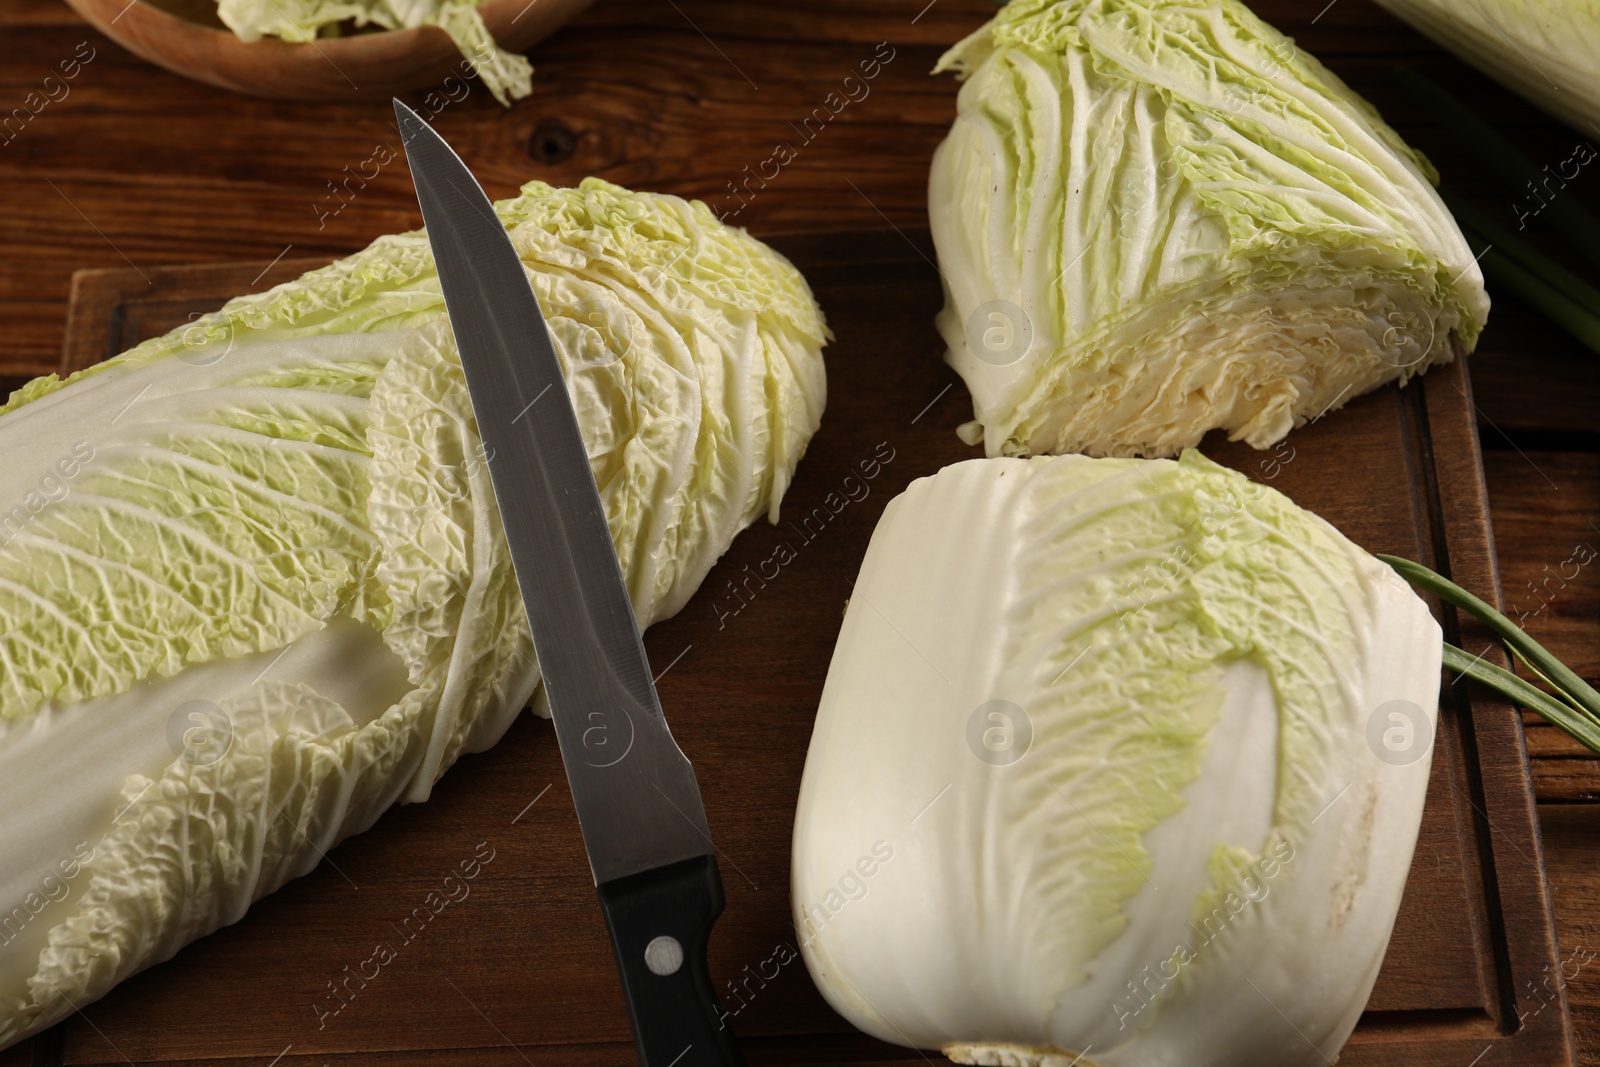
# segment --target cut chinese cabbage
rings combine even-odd
[[[1393,571],[1284,496],[1189,451],[1179,460],[1055,458],[969,460],[917,481],[887,506],[855,583],[819,707],[796,812],[792,878],[794,921],[810,973],[830,1003],[853,1024],[888,1042],[941,1050],[956,1062],[1024,1067],[1320,1067],[1334,1059],[1368,999],[1401,900],[1426,792],[1440,678],[1441,632],[1424,604]]]
[[[964,76],[955,125],[934,157],[929,188],[930,220],[947,292],[938,326],[974,398],[976,420],[962,434],[992,455],[1074,451],[1100,455],[1170,455],[1219,427],[1260,449],[1282,438],[1293,427],[1368,390],[1451,358],[1450,333],[1472,349],[1489,307],[1474,257],[1435,191],[1431,167],[1333,74],[1235,0],[1016,0],[939,61]]]
[[[0,1047],[58,1019],[191,940],[239,918],[252,901],[311,868],[339,839],[364,829],[394,800],[421,801],[458,756],[494,745],[534,692],[539,675],[426,236],[416,233],[381,238],[365,251],[262,294],[246,297],[65,382],[40,378],[12,397],[0,426],[0,724]],[[532,183],[498,207],[551,326],[640,625],[678,611],[740,528],[775,510],[823,410],[825,324],[801,275],[768,247],[719,223],[707,206],[590,181],[573,190]]]

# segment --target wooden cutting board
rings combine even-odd
[[[425,804],[391,810],[374,829],[339,846],[316,871],[259,903],[245,919],[125,984],[42,1039],[0,1055],[0,1064],[218,1063],[408,1067],[469,1062],[489,1066],[634,1064],[629,1026],[553,733],[546,721],[524,715],[494,751],[462,759]],[[761,523],[741,535],[681,614],[652,628],[646,640],[675,736],[697,768],[729,898],[712,946],[711,967],[751,1064],[887,1064],[931,1058],[858,1035],[827,1007],[793,953],[788,887],[791,822],[812,722],[847,595],[884,503],[914,479],[974,454],[953,433],[971,409],[931,323],[942,296],[925,230],[774,238],[808,276],[838,338],[827,350],[831,403],[774,527]],[[1400,917],[1370,1005],[1339,1063],[1347,1065],[1552,1065],[1572,1063],[1570,1026],[1556,970],[1578,964],[1557,957],[1520,719],[1501,699],[1465,683],[1445,685],[1426,813]],[[1271,453],[1208,439],[1205,450],[1318,512],[1367,549],[1415,557],[1495,602],[1498,588],[1469,381],[1459,360],[1406,389],[1384,388],[1297,432]],[[321,261],[80,272],[74,278],[63,370],[79,369],[218,306],[225,298],[290,279]],[[834,513],[823,503],[865,459],[887,457],[867,496]],[[1503,654],[1479,625],[1442,613],[1447,639],[1504,664]],[[481,861],[467,896],[434,913],[424,904],[461,862]],[[396,957],[342,999],[331,992],[385,943]],[[796,556],[763,586],[743,580],[783,542]]]

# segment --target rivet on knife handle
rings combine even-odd
[[[741,1067],[745,1062],[727,1025],[728,1014],[716,1000],[705,956],[711,927],[724,905],[723,890],[714,856],[704,856],[599,885],[598,890],[614,946],[643,1067]]]

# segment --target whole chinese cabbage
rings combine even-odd
[[[533,69],[527,57],[499,48],[477,9],[488,0],[217,0],[218,16],[241,40],[254,41],[267,34],[291,42],[311,42],[344,22],[390,30],[432,25],[443,28],[491,92],[503,104],[530,95]]]
[[[1235,0],[1016,0],[939,61],[964,77],[955,125],[934,157],[929,188],[930,220],[947,292],[939,327],[974,399],[976,419],[962,435],[992,455],[1076,450],[1098,455],[1171,455],[1219,427],[1259,448],[1281,439],[1295,425],[1370,389],[1451,358],[1450,332],[1470,351],[1487,315],[1488,301],[1471,251],[1432,186],[1431,167],[1331,72]]]
[[[43,378],[16,394],[0,423],[0,889],[0,1047],[55,1021],[192,940],[240,918],[253,901],[312,868],[338,840],[365,829],[395,800],[420,801],[458,756],[494,745],[534,693],[540,676],[425,234],[382,237],[363,252],[198,320],[65,382]],[[498,207],[550,324],[641,626],[679,610],[739,530],[778,505],[824,406],[823,321],[799,272],[765,245],[720,223],[704,204],[625,190],[591,179],[575,190],[534,183]]]
[[[1278,493],[1188,451],[1178,461],[1068,457],[970,460],[918,481],[887,506],[856,581],[818,710],[795,821],[792,882],[795,922],[812,976],[831,1004],[854,1024],[885,1041],[940,1050],[956,1062],[1021,1067],[1320,1067],[1333,1061],[1369,997],[1399,905],[1424,804],[1440,678],[1441,632],[1424,604],[1392,570]]]

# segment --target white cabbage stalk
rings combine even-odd
[[[312,868],[340,839],[365,829],[394,801],[421,801],[459,755],[493,746],[532,697],[540,677],[428,244],[421,232],[381,238],[365,251],[153,340],[66,383],[41,378],[14,397],[0,423],[0,1047],[61,1018],[130,975],[243,914],[253,901]],[[741,528],[776,509],[824,407],[823,321],[800,274],[767,246],[721,224],[705,205],[589,181],[573,190],[533,183],[498,207],[551,326],[640,625],[677,612]]]
[[[1563,119],[1587,137],[1600,132],[1600,6],[1585,0],[1376,0],[1382,6],[1443,47],[1548,112]]]
[[[444,30],[499,102],[508,105],[510,101],[531,95],[532,64],[525,56],[499,48],[478,10],[488,0],[217,0],[219,19],[240,38],[249,43],[267,34],[291,42],[315,41],[329,29],[345,22],[391,30],[433,25]]]
[[[930,221],[947,293],[938,325],[974,400],[976,420],[961,429],[969,444],[982,440],[989,456],[1056,452],[1170,456],[1218,427],[1260,449],[1280,440],[1291,428],[1366,391],[1451,359],[1450,332],[1471,351],[1489,307],[1473,254],[1433,188],[1433,169],[1331,72],[1235,0],[1013,0],[988,24],[949,51],[937,67],[963,75],[956,123],[933,159],[929,190]]]
[[[970,460],[918,481],[886,507],[852,593],[816,720],[795,819],[792,883],[795,922],[810,973],[832,1006],[857,1027],[888,1042],[942,1050],[956,1062],[1031,1067],[1326,1067],[1352,1030],[1377,975],[1406,880],[1425,795],[1440,678],[1441,632],[1424,604],[1393,571],[1279,494],[1188,451],[1179,461],[1072,457]]]

